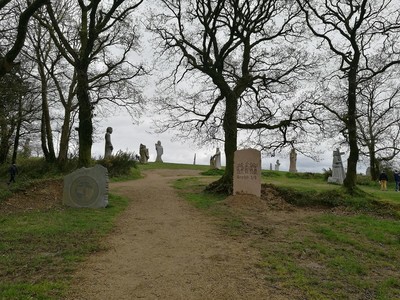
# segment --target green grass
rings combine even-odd
[[[56,210],[19,213],[0,215],[0,299],[60,299],[68,286],[68,281],[72,273],[80,262],[91,253],[101,250],[100,238],[107,234],[113,226],[115,217],[127,206],[128,200],[111,194],[109,198],[110,206],[104,209],[83,209],[65,208]]]
[[[251,217],[229,209],[223,204],[224,196],[204,192],[205,186],[220,177],[219,173],[209,171],[209,167],[166,163],[151,163],[139,166],[135,173],[122,180],[140,178],[140,170],[161,168],[178,169],[194,169],[202,171],[208,176],[178,179],[174,184],[179,194],[195,206],[219,221],[223,233],[246,242],[260,251],[261,259],[256,267],[262,269],[267,285],[273,285],[277,291],[295,291],[305,299],[400,299],[400,220],[388,214],[376,214],[372,211],[378,208],[377,203],[389,204],[391,208],[397,209],[400,202],[400,194],[393,191],[381,192],[375,184],[360,186],[361,192],[355,197],[345,196],[339,186],[327,184],[319,174],[292,174],[272,171],[263,173],[263,181],[275,185],[284,193],[292,197],[294,204],[306,206],[306,212],[310,204],[324,207],[319,213],[307,214],[293,223],[289,214],[287,222],[275,224],[254,212]],[[129,204],[126,199],[110,195],[110,207],[103,209],[84,209],[62,208],[42,212],[34,211],[0,215],[0,299],[63,299],[64,293],[68,290],[71,277],[78,265],[90,254],[103,249],[99,239],[110,232],[116,217]],[[354,209],[340,213],[330,208],[344,203]],[[254,232],[262,227],[262,235]]]
[[[399,195],[395,192],[382,192],[375,186],[363,186],[356,198],[345,194],[339,186],[327,184],[320,178],[311,176],[305,180],[301,175],[289,177],[282,172],[272,172],[263,178],[265,182],[273,183],[282,191],[288,191],[300,199],[292,202],[297,205],[321,205],[326,208],[308,218],[307,214],[293,224],[290,220],[279,225],[279,235],[275,235],[276,227],[268,225],[271,220],[253,215],[251,219],[246,215],[220,208],[220,196],[202,192],[208,182],[198,178],[185,178],[175,182],[175,186],[185,198],[196,206],[220,219],[222,231],[236,239],[243,237],[251,241],[251,246],[258,249],[262,257],[257,267],[262,269],[265,275],[266,285],[274,285],[278,290],[295,291],[305,299],[378,299],[383,300],[400,299],[400,220],[387,214],[374,213],[374,209],[381,209],[372,199],[376,199],[379,203],[389,201],[397,203]],[[331,212],[330,207],[346,204],[351,210],[345,210],[343,214]],[[266,228],[263,235],[254,233],[261,223]],[[298,222],[302,226],[295,226]]]

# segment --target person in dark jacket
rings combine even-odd
[[[387,189],[388,176],[386,175],[385,171],[382,171],[382,172],[379,177],[379,181],[381,186],[381,189],[382,191],[386,191]]]
[[[400,179],[400,174],[396,169],[394,173],[395,187],[395,191],[397,192],[399,191]]]
[[[9,169],[9,173],[10,177],[8,184],[9,186],[11,183],[11,182],[15,183],[15,177],[18,173],[18,170],[16,165],[15,163],[11,165]]]

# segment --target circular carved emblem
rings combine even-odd
[[[86,176],[80,176],[75,178],[71,185],[70,190],[71,199],[77,206],[84,207],[90,207],[95,203],[98,198],[99,192],[99,188],[98,184],[92,177]]]

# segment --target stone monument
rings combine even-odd
[[[149,157],[149,153],[148,149],[145,145],[141,144],[140,145],[139,153],[140,155],[140,163],[145,164],[148,162]]]
[[[341,184],[343,184],[343,182],[345,178],[345,173],[341,157],[344,153],[339,151],[341,150],[337,149],[333,151],[332,174],[332,176],[328,177],[328,183]]]
[[[160,162],[162,163],[163,161],[161,157],[163,153],[163,148],[160,141],[158,141],[155,145],[156,152],[157,154],[155,162]]]
[[[105,208],[108,204],[108,169],[100,165],[96,165],[91,168],[82,168],[64,177],[63,200],[63,204],[71,207],[88,208]]]
[[[279,158],[276,162],[275,167],[275,171],[279,171],[280,167],[280,165]]]
[[[242,194],[250,194],[259,197],[261,196],[261,152],[257,150],[253,149],[235,150],[234,157],[234,167],[233,190],[233,195]]]
[[[297,164],[297,154],[294,148],[293,147],[290,153],[290,161],[289,172],[291,172],[296,173],[297,171],[296,162]]]
[[[104,158],[108,158],[112,156],[111,155],[113,150],[113,146],[111,142],[111,135],[113,131],[112,127],[107,127],[105,137],[105,151]]]
[[[212,157],[211,155],[210,162],[210,168],[213,169],[221,169],[221,153],[219,149],[220,148],[216,148],[216,152]]]

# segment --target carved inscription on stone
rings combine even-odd
[[[93,208],[106,207],[108,204],[108,173],[106,168],[100,165],[97,165],[92,168],[82,168],[64,177],[63,204],[73,207],[88,207]]]
[[[236,150],[234,157],[234,179],[233,194],[248,194],[255,195],[260,198],[261,192],[261,155],[260,151],[253,149],[246,149],[244,150]]]

